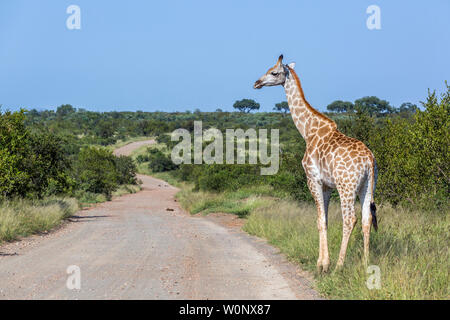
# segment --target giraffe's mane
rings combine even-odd
[[[337,126],[335,122],[311,106],[306,99],[300,82],[299,78],[294,69],[293,69],[287,65],[287,67],[289,71],[293,77],[297,86],[302,99],[305,103],[308,110],[312,112],[312,113],[320,118],[325,121],[329,123],[335,128],[337,128]]]

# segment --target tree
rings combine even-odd
[[[163,172],[173,170],[177,168],[177,166],[173,163],[171,159],[158,149],[148,148],[148,156],[149,162],[150,162],[148,166],[152,171],[153,172]]]
[[[25,125],[25,110],[17,112],[7,112],[0,115],[0,198],[5,198],[33,196],[40,197],[48,193],[48,185],[52,184],[54,192],[59,192],[64,190],[68,185],[66,170],[70,166],[64,152],[64,145],[62,140],[51,133],[38,131],[34,132],[30,132]]]
[[[12,112],[8,111],[4,113],[0,113],[0,197],[25,196],[29,186],[30,178],[29,174],[25,169],[24,163],[27,157],[29,146],[29,133],[24,124],[25,120],[25,110],[20,110],[20,112]]]
[[[362,112],[366,112],[370,114],[371,116],[375,114],[392,113],[395,109],[390,105],[388,101],[379,99],[378,97],[374,96],[366,96],[355,101],[355,109],[356,109]]]
[[[426,102],[421,102],[423,106],[423,111],[419,110],[413,115],[413,119],[391,118],[386,119],[386,125],[376,129],[376,134],[370,135],[370,147],[377,161],[380,174],[377,185],[378,195],[394,204],[408,201],[408,203],[422,206],[425,210],[435,207],[448,208],[450,184],[450,154],[449,150],[450,140],[450,87],[446,86],[447,91],[443,93],[440,100],[434,91],[429,93]],[[449,211],[441,210],[444,215]]]
[[[253,110],[257,110],[260,108],[260,104],[251,99],[243,99],[238,101],[237,101],[233,104],[233,108],[237,109],[241,112],[249,113],[249,112]]]
[[[351,112],[354,110],[354,106],[352,102],[346,101],[336,100],[327,106],[327,110],[331,111],[332,112]]]
[[[106,195],[108,199],[111,198],[112,192],[116,190],[118,186],[119,174],[116,168],[116,158],[111,151],[103,148],[87,147],[81,150],[78,156],[75,166],[74,178],[77,180],[78,184],[82,190],[94,193],[102,193]]]
[[[279,112],[283,112],[285,114],[289,112],[290,111],[288,103],[286,101],[282,101],[284,102],[277,103],[273,109],[274,110]]]
[[[115,131],[115,126],[113,121],[103,120],[103,119],[99,121],[94,129],[98,136],[102,138],[107,139],[113,136]]]
[[[417,105],[413,104],[409,102],[408,102],[401,104],[399,108],[399,112],[402,113],[414,113],[419,110],[418,109]]]
[[[58,107],[56,112],[57,116],[62,117],[66,116],[72,113],[76,112],[76,110],[73,106],[69,104],[65,104]]]
[[[132,158],[128,156],[121,155],[121,156],[115,158],[115,166],[118,173],[118,177],[117,182],[120,184],[137,184],[136,173],[137,169],[135,163],[134,163]]]

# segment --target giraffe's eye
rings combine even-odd
[[[279,74],[276,72],[272,72],[270,73],[274,76],[277,76]]]

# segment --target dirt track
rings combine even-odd
[[[139,176],[143,183],[141,192],[120,197],[91,209],[82,211],[63,227],[45,236],[35,236],[0,247],[0,299],[315,299],[319,297],[309,286],[310,282],[300,270],[285,260],[275,249],[264,242],[241,231],[235,217],[228,215],[214,215],[207,217],[191,216],[182,210],[174,198],[177,189],[160,180],[146,176]],[[70,264],[80,267],[81,290],[70,290],[65,286],[69,275],[65,272]],[[136,148],[153,141],[132,143],[116,150],[116,154],[128,154]]]

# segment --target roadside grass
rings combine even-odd
[[[20,199],[3,201],[0,205],[0,242],[16,240],[23,237],[38,233],[45,232],[61,224],[63,220],[69,217],[79,210],[78,200],[71,198],[65,198],[51,197],[44,200],[28,200]]]
[[[81,208],[89,207],[96,203],[107,202],[106,195],[85,192],[76,196],[78,198],[62,197],[52,196],[41,200],[35,199],[25,199],[5,200],[0,203],[0,243],[13,241],[33,234],[47,232],[60,225],[63,221],[71,216]],[[138,185],[122,185],[113,193],[113,197],[117,197],[123,195],[137,192],[142,188]]]
[[[370,264],[379,266],[381,275],[381,288],[369,290],[366,283],[370,275],[362,263],[363,241],[360,222],[356,225],[349,242],[344,269],[323,275],[316,274],[316,263],[318,256],[318,234],[316,226],[316,207],[312,204],[300,204],[287,200],[281,200],[254,210],[247,219],[244,230],[251,234],[268,239],[270,243],[277,247],[293,261],[300,264],[305,269],[315,273],[317,289],[327,297],[342,299],[449,299],[449,279],[450,262],[449,247],[450,239],[450,222],[449,215],[436,212],[425,213],[420,211],[388,206],[379,206],[379,230],[371,234],[371,250]],[[330,206],[328,236],[328,242],[332,269],[334,268],[339,252],[342,233],[342,223],[339,205],[333,202]]]
[[[216,193],[200,191],[193,191],[193,185],[182,183],[177,186],[181,189],[177,194],[176,197],[180,202],[182,206],[192,214],[202,213],[200,214],[217,213],[228,213],[235,214],[242,218],[246,217],[251,212],[257,208],[271,204],[272,198],[268,196],[271,188],[266,186],[258,186],[241,189],[237,191],[229,191],[221,193]]]
[[[315,205],[311,203],[301,203],[285,198],[270,197],[274,190],[267,186],[256,186],[232,192],[214,193],[193,190],[192,185],[181,183],[177,183],[181,190],[176,196],[182,206],[192,214],[205,214],[218,212],[235,214],[246,220],[244,230],[253,235],[267,239],[269,243],[277,247],[293,262],[301,265],[303,269],[312,272],[316,279],[316,288],[323,296],[334,299],[449,299],[449,284],[450,256],[449,252],[450,236],[450,217],[448,213],[436,212],[426,212],[387,205],[379,205],[378,211],[379,223],[379,230],[371,233],[370,265],[379,266],[381,275],[381,288],[369,290],[366,283],[372,274],[367,273],[367,269],[362,260],[363,252],[363,240],[360,221],[360,209],[357,214],[359,221],[354,230],[350,239],[344,269],[337,271],[332,271],[326,274],[317,274],[316,267],[319,247]],[[328,242],[331,262],[330,269],[334,270],[340,249],[342,233],[342,221],[339,203],[331,202],[329,216]]]
[[[95,204],[104,202],[109,201],[105,194],[93,193],[91,192],[81,191],[76,194],[76,199],[77,198],[82,208],[90,207]],[[126,194],[130,194],[135,193],[141,190],[140,185],[120,185],[118,189],[112,193],[112,197],[118,197]]]
[[[141,189],[140,185],[120,185],[118,189],[112,193],[112,196],[115,197],[119,197],[123,195],[129,194],[133,194],[139,192]]]

